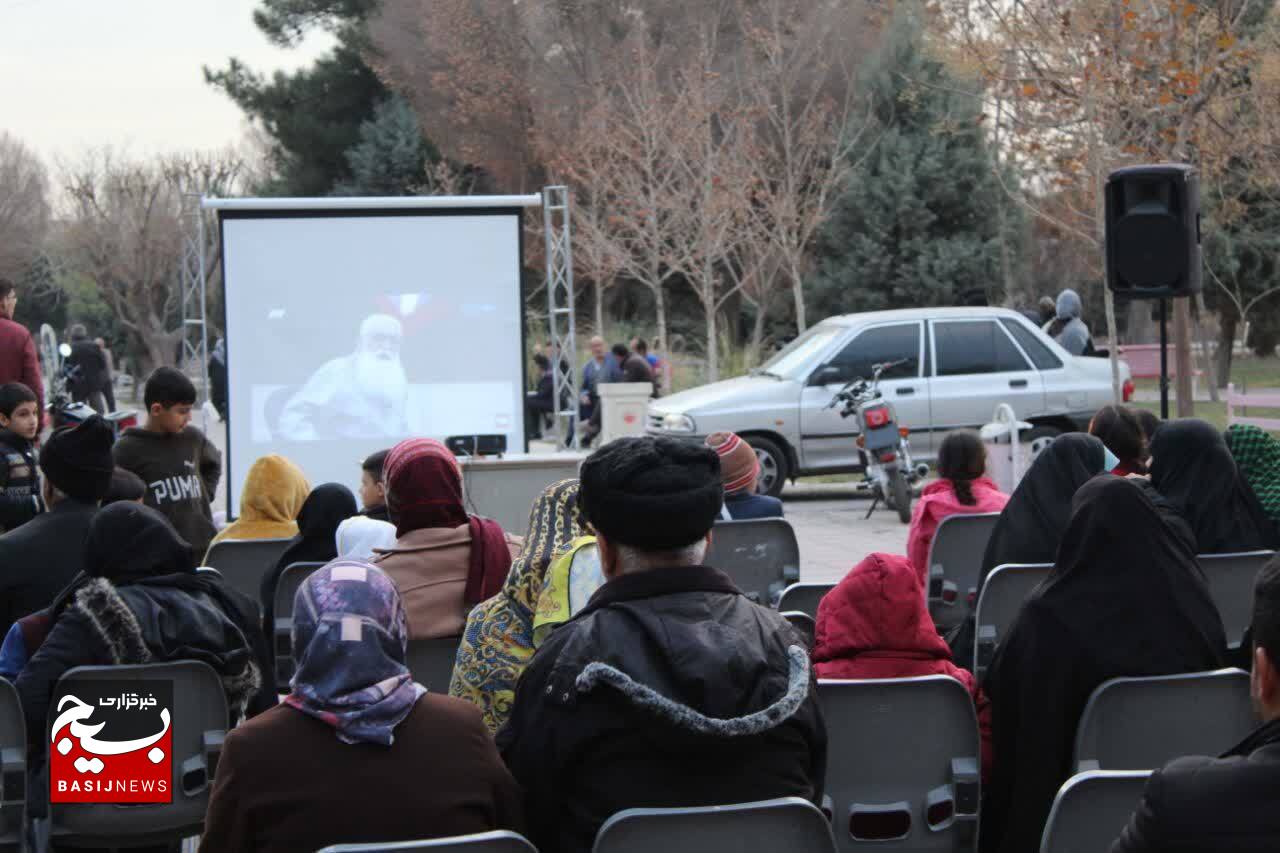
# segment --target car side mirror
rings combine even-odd
[[[809,384],[815,386],[825,386],[834,383],[843,381],[844,377],[844,373],[839,367],[829,364],[819,368],[811,375]]]

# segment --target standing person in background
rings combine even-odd
[[[608,351],[604,339],[598,336],[593,336],[588,343],[591,356],[582,369],[582,376],[580,410],[580,420],[585,423],[590,420],[599,404],[598,384],[615,381],[612,377],[617,371],[617,364],[611,352]]]
[[[1056,304],[1054,298],[1047,296],[1043,296],[1039,301],[1037,306],[1038,312],[1038,325],[1045,329],[1053,320],[1056,315]]]
[[[211,401],[223,422],[228,420],[227,408],[228,404],[228,381],[225,338],[219,337],[216,342],[208,363],[208,369],[210,388],[209,395]]]
[[[93,340],[89,339],[86,328],[79,323],[71,327],[71,352],[64,363],[68,368],[68,388],[75,402],[86,402],[100,414],[105,414],[107,410],[101,386],[107,381],[107,362],[101,349]]]
[[[37,406],[43,425],[45,408],[44,397],[44,387],[35,345],[28,330],[13,320],[18,298],[16,286],[10,281],[0,276],[0,384],[20,382],[27,386],[37,396]]]
[[[144,401],[147,411],[144,426],[127,429],[114,446],[116,465],[137,474],[147,485],[146,505],[156,509],[168,518],[182,538],[191,545],[197,555],[203,555],[215,533],[211,505],[221,475],[222,455],[198,428],[190,425],[192,409],[196,399],[196,389],[188,377],[176,368],[160,367],[153,372],[144,386]]]
[[[1072,289],[1065,289],[1059,295],[1056,303],[1054,319],[1046,323],[1043,330],[1071,354],[1077,356],[1089,354],[1093,348],[1089,329],[1081,318],[1082,304],[1079,295]]]
[[[656,354],[651,354],[646,341],[642,338],[636,337],[630,343],[630,347],[633,352],[645,359],[649,365],[653,376],[654,390],[654,397],[660,396],[662,386],[663,368],[661,360]]]
[[[33,518],[43,510],[39,472],[37,466],[35,445],[40,423],[35,394],[22,383],[0,384],[0,533],[15,529]]]
[[[115,376],[115,369],[113,353],[107,346],[103,338],[99,337],[94,339],[94,343],[98,346],[103,355],[106,366],[106,370],[101,390],[106,402],[106,410],[111,413],[116,407],[113,385]]]
[[[362,463],[361,480],[359,495],[362,506],[360,514],[372,519],[386,522],[390,521],[386,503],[386,493],[383,470],[385,461],[390,449],[376,452],[366,457]]]
[[[611,352],[619,367],[618,373],[607,381],[611,382],[634,383],[647,382],[655,386],[653,391],[656,395],[656,387],[652,370],[646,359],[630,351],[626,345],[620,343],[613,346]],[[602,405],[597,405],[584,432],[582,445],[589,446],[602,429]]]

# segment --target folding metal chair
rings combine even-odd
[[[1237,648],[1252,620],[1253,594],[1255,580],[1260,569],[1276,554],[1272,551],[1261,550],[1223,554],[1201,554],[1197,559],[1206,576],[1210,594],[1221,615],[1230,648]]]
[[[415,680],[433,692],[443,693],[448,690],[461,638],[456,636],[444,638],[409,640],[407,653],[407,664]]]
[[[1047,577],[1054,564],[1007,564],[997,567],[987,577],[975,607],[975,675],[981,680],[993,657],[998,644],[1012,626],[1023,604],[1040,583]]]
[[[778,610],[788,612],[795,611],[804,613],[816,620],[819,605],[822,598],[834,588],[834,584],[795,583],[788,586],[784,589],[778,603]]]
[[[782,518],[715,522],[712,531],[712,542],[705,559],[706,564],[725,572],[742,591],[761,604],[769,605],[778,599],[786,586],[799,581],[799,546],[795,533],[789,522]]]
[[[205,560],[206,565],[218,570],[228,585],[258,602],[260,595],[262,577],[277,563],[292,540],[288,539],[264,539],[260,540],[227,540],[216,543],[211,548]]]
[[[948,516],[939,524],[930,547],[927,596],[930,612],[939,630],[945,631],[961,623],[966,618],[975,602],[983,555],[988,541],[1000,513],[979,513]]]
[[[396,853],[400,851],[426,850],[435,853],[538,853],[533,844],[519,834],[504,830],[483,833],[426,840],[389,843],[343,844],[327,846],[317,853]]]
[[[734,851],[738,853],[834,853],[831,829],[821,811],[807,801],[796,796],[744,804],[690,808],[655,809],[643,808],[625,810],[611,817],[598,831],[592,853],[651,853],[660,849],[664,853],[710,853],[714,851]]]
[[[1119,836],[1140,802],[1150,771],[1090,771],[1073,776],[1061,788],[1055,798],[1041,840],[1040,853],[1099,853],[1110,850],[1112,844]]]
[[[310,574],[326,564],[321,562],[299,562],[288,565],[278,579],[273,600],[274,619],[273,634],[277,685],[287,685],[295,672],[295,664],[292,652],[292,627],[294,603],[297,591]]]

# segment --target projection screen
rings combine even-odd
[[[218,201],[224,267],[226,352],[228,368],[228,513],[237,517],[245,477],[254,460],[266,454],[282,454],[300,466],[313,485],[332,481],[357,486],[362,458],[406,438],[503,433],[510,451],[524,451],[525,345],[520,279],[522,207],[539,201],[537,196],[450,199],[302,199]]]

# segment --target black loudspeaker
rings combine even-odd
[[[1202,265],[1200,240],[1199,177],[1194,167],[1180,163],[1121,168],[1109,174],[1105,190],[1105,255],[1108,286],[1117,296],[1131,298],[1159,298],[1185,296],[1199,292],[1202,287]]]

